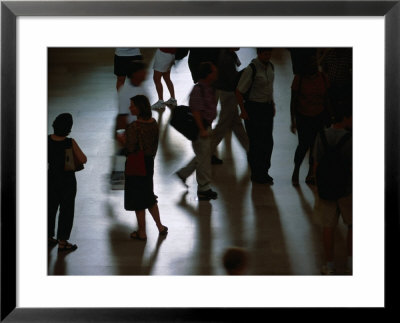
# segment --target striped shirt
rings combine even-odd
[[[217,115],[217,102],[214,88],[207,84],[201,81],[199,81],[194,87],[190,95],[189,104],[190,108],[195,111],[199,111],[203,119],[204,119],[210,126]]]
[[[352,61],[352,48],[334,48],[327,54],[324,60],[324,68],[329,79],[333,83],[342,83],[347,81],[351,79]]]

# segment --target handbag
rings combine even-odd
[[[190,106],[181,105],[174,108],[171,113],[170,125],[183,135],[189,140],[194,141],[198,139],[199,133],[199,129],[196,122],[194,118]],[[204,90],[200,85],[201,95],[204,101],[205,98],[204,95]],[[204,127],[208,127],[208,123],[203,120]]]
[[[191,111],[190,107],[182,105],[176,107],[172,110],[172,114],[171,116],[170,123],[174,128],[188,139],[192,141],[196,140],[198,137],[199,130]]]
[[[84,165],[78,161],[78,160],[73,150],[72,145],[72,138],[71,141],[71,147],[65,149],[65,156],[64,171],[73,171],[75,172],[80,171],[84,169]]]
[[[142,139],[142,133],[141,129],[138,124],[137,124],[140,134],[138,134],[138,137],[139,149],[137,152],[128,154],[126,161],[125,168],[125,174],[128,176],[146,176],[146,169],[144,157],[144,153]]]

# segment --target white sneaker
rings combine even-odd
[[[328,265],[323,265],[321,268],[321,274],[324,275],[335,275],[335,271],[334,269],[330,269],[326,266]]]
[[[165,102],[165,105],[171,106],[175,106],[173,107],[177,106],[177,100],[173,98],[170,98],[169,100]]]
[[[157,101],[155,104],[153,104],[151,108],[154,110],[159,110],[157,111],[164,110],[165,110],[165,102],[162,100]]]

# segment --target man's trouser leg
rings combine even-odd
[[[211,181],[211,142],[210,137],[203,138],[199,137],[196,141],[193,142],[193,148],[196,155],[197,162],[196,169],[196,177],[198,185],[198,191],[201,192],[209,190],[211,187],[210,185]]]

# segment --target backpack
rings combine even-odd
[[[189,52],[189,48],[177,48],[177,50],[175,54],[175,60],[180,60],[187,56]]]
[[[251,90],[252,89],[256,74],[257,71],[255,66],[254,63],[250,63],[249,66],[251,67],[252,71],[252,78],[250,86],[248,90],[243,95],[244,102],[245,101],[249,101],[249,97]],[[238,82],[236,83],[239,83],[239,81],[244,70],[243,68],[239,73],[238,78]],[[270,61],[269,64],[272,68],[273,72],[274,70],[274,66]]]
[[[320,132],[320,137],[325,150],[321,160],[316,169],[316,178],[318,194],[321,199],[330,200],[336,200],[346,195],[346,191],[347,185],[351,176],[351,171],[343,163],[341,149],[351,136],[350,132],[344,135],[335,146],[329,146],[323,128]]]

